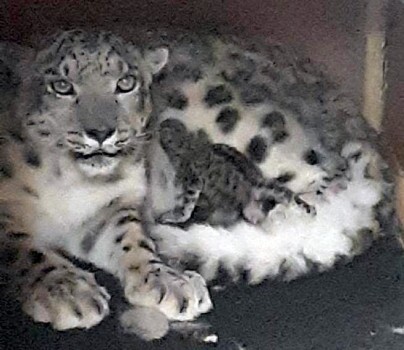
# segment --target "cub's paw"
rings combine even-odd
[[[373,178],[378,176],[378,167],[376,164],[378,163],[379,157],[375,149],[374,149],[368,144],[356,142],[348,142],[343,148],[341,153],[343,157],[347,160],[348,166],[348,170],[352,179],[356,179],[359,180],[363,178],[369,177]]]
[[[159,267],[151,271],[144,277],[143,281],[139,281],[139,276],[134,274],[126,277],[125,295],[129,302],[135,305],[147,306],[156,308],[166,315],[168,319],[178,321],[186,321],[193,320],[201,314],[207,312],[213,307],[205,281],[198,273],[191,271],[179,272],[165,265],[160,265]]]
[[[189,213],[185,213],[184,208],[183,208],[178,207],[173,210],[168,211],[163,213],[158,217],[156,221],[161,224],[174,224],[185,223],[190,218],[191,214],[187,215]]]
[[[334,172],[333,174],[325,176],[319,181],[310,185],[307,192],[300,194],[298,196],[306,202],[311,202],[328,201],[329,197],[337,194],[347,189],[349,178],[347,173],[347,169],[342,170]]]
[[[300,208],[307,214],[314,217],[317,213],[315,206],[308,203],[300,196],[298,195],[296,196],[295,196],[294,200],[298,207]]]
[[[265,200],[261,201],[255,201],[255,200],[248,203],[248,204],[243,210],[243,216],[245,220],[254,225],[260,224],[261,223],[265,220],[268,215],[269,210],[265,210],[264,206]]]
[[[263,222],[268,216],[271,211],[280,204],[286,203],[287,201],[286,197],[283,197],[283,194],[276,195],[274,188],[269,189],[257,187],[252,189],[251,193],[251,197],[248,203],[243,209],[242,213],[244,218],[249,222],[253,224],[259,224]]]
[[[23,291],[22,299],[23,305],[23,310],[37,322],[50,323],[56,330],[65,330],[75,328],[89,328],[99,323],[109,312],[108,300],[111,298],[105,289],[97,284],[93,275],[89,273],[78,270],[56,269],[47,273],[45,277],[41,280],[37,279],[32,283],[27,285]]]

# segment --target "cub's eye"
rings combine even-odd
[[[127,93],[133,90],[136,86],[136,78],[132,75],[128,75],[118,80],[117,85],[116,92],[119,93]]]
[[[72,84],[65,80],[59,80],[51,83],[50,85],[53,91],[60,95],[66,95],[64,96],[70,95],[74,95],[75,92]]]

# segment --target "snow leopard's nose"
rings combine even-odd
[[[115,130],[115,128],[103,128],[101,129],[90,129],[85,131],[87,135],[87,136],[97,141],[101,144],[108,138],[114,134]]]

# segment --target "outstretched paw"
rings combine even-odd
[[[310,216],[315,216],[317,213],[315,206],[311,205],[301,198],[301,196],[297,196],[299,195],[295,196],[295,203]]]
[[[178,207],[176,209],[165,212],[158,217],[156,221],[161,224],[177,224],[184,223],[189,220],[189,219],[191,215],[187,215],[182,208]]]
[[[267,218],[270,212],[279,207],[279,205],[287,205],[290,201],[292,197],[292,192],[288,189],[276,183],[275,181],[269,180],[265,185],[253,187],[251,191],[251,197],[248,203],[243,209],[243,217],[249,222],[253,224],[260,224]]]
[[[149,272],[143,281],[139,282],[139,276],[134,274],[127,276],[126,280],[125,293],[126,297],[131,304],[145,306],[154,307],[166,315],[168,319],[178,321],[186,321],[193,320],[201,314],[207,312],[213,307],[205,281],[202,276],[195,272],[191,271],[179,272],[166,265],[159,265],[159,267]]]
[[[89,328],[99,323],[109,312],[108,300],[111,298],[105,289],[97,284],[93,275],[84,271],[76,269],[65,269],[61,268],[49,271],[44,278],[40,280],[36,280],[31,284],[26,286],[22,296],[23,308],[25,312],[38,322],[49,323],[57,330],[65,330],[75,328]],[[42,269],[51,269],[52,267]]]
[[[243,217],[249,222],[255,225],[263,222],[267,217],[270,211],[273,210],[278,203],[272,196],[268,196],[268,197],[257,200],[251,200],[248,204],[243,210]]]

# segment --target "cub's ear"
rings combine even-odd
[[[153,75],[156,74],[167,64],[169,55],[169,50],[166,48],[162,47],[160,48],[153,49],[151,50],[147,50],[144,55],[144,59],[151,69]]]

